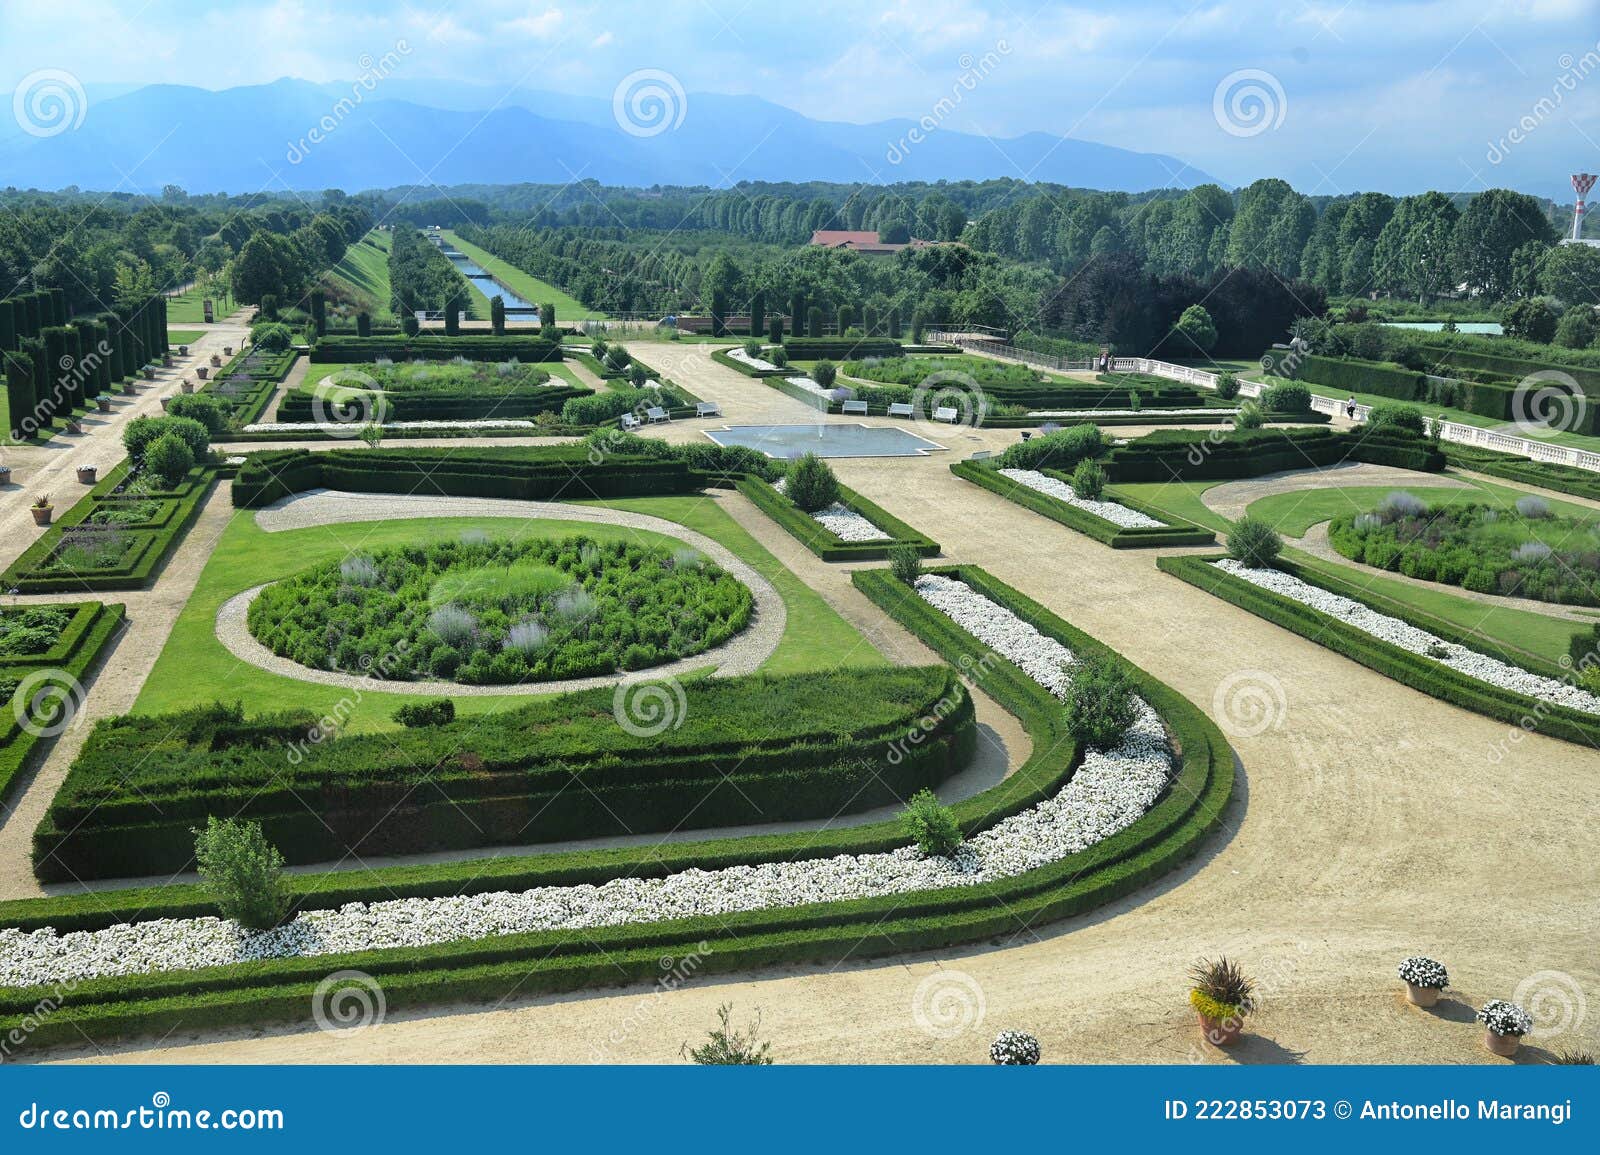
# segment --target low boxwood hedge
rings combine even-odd
[[[1023,507],[1117,549],[1206,545],[1215,542],[1214,532],[1154,510],[1140,502],[1124,497],[1115,498],[1119,503],[1168,523],[1164,527],[1130,528],[1121,527],[1049,495],[1012,481],[999,473],[995,464],[967,460],[950,465],[952,473]],[[1072,479],[1059,471],[1046,469],[1045,474],[1069,484]]]
[[[757,378],[787,376],[793,371],[785,367],[777,367],[770,369],[760,369],[734,358],[724,348],[712,351],[711,357],[714,362],[737,372],[746,377]]]
[[[1216,726],[1184,698],[1134,668],[1139,690],[1165,719],[1182,758],[1174,784],[1146,815],[1098,845],[1022,876],[979,886],[640,925],[528,934],[418,948],[244,963],[204,970],[92,980],[54,987],[0,990],[0,1033],[27,1025],[26,1045],[36,1047],[168,1030],[180,1021],[193,1028],[307,1018],[316,984],[338,967],[360,968],[380,980],[390,1011],[450,1001],[502,998],[512,992],[554,992],[658,977],[663,955],[698,953],[708,974],[771,964],[823,963],[1004,936],[1087,911],[1138,890],[1196,853],[1220,820],[1234,785],[1232,755]],[[649,877],[687,868],[881,850],[904,843],[895,822],[869,826],[654,848],[305,876],[292,878],[302,908],[407,894],[466,893],[626,874]],[[998,657],[972,663],[973,638],[881,570],[852,575],[860,588],[925,641],[961,666],[973,683],[1021,717],[1034,742],[1029,760],[1001,784],[952,808],[970,834],[1061,788],[1077,759],[1057,702],[1009,661]],[[0,926],[89,929],[132,918],[178,917],[211,909],[195,887],[184,886],[0,903]],[[947,570],[1080,652],[1110,652],[1033,602],[974,568]],[[33,1012],[46,994],[55,1009],[41,1020]]]
[[[312,363],[334,362],[355,363],[371,362],[381,357],[397,361],[413,359],[447,361],[459,356],[474,361],[503,361],[514,357],[522,363],[562,360],[562,349],[559,342],[536,336],[516,335],[467,334],[446,336],[429,333],[415,337],[391,336],[351,337],[331,334],[321,337],[311,348],[309,358]]]
[[[1478,447],[1444,443],[1442,448],[1451,466],[1591,500],[1600,500],[1600,473],[1575,467],[1540,461]]]
[[[193,522],[221,471],[213,464],[198,465],[177,485],[147,494],[139,500],[154,504],[157,510],[148,520],[123,524],[112,530],[127,545],[117,562],[102,568],[75,567],[72,571],[53,571],[47,568],[67,538],[76,533],[94,532],[80,527],[96,524],[98,518],[130,502],[119,492],[126,485],[129,467],[126,460],[103,478],[0,575],[0,584],[23,593],[70,592],[141,589],[151,585],[183,534]]]
[[[1221,556],[1187,556],[1158,557],[1158,567],[1208,592],[1426,694],[1524,730],[1593,746],[1600,745],[1600,717],[1499,688],[1375,637],[1338,618],[1231,575],[1211,564]],[[1343,581],[1321,569],[1280,558],[1277,567],[1309,583],[1359,601],[1451,642],[1556,679],[1568,678],[1571,672],[1524,653],[1513,653],[1493,642]]]
[[[1115,483],[1221,480],[1254,477],[1269,473],[1335,465],[1348,461],[1386,465],[1423,472],[1440,472],[1445,466],[1445,458],[1438,446],[1426,439],[1392,429],[1365,427],[1349,429],[1275,427],[1246,431],[1204,433],[1162,429],[1113,450],[1106,464],[1109,479]]]
[[[910,544],[923,557],[936,556],[940,550],[940,545],[855,492],[841,485],[839,499],[842,504],[865,517],[891,537],[887,540],[864,542],[847,541],[837,536],[779,492],[769,483],[755,476],[745,476],[736,487],[778,524],[825,562],[885,559],[892,547]]]

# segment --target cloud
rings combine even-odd
[[[536,39],[548,39],[556,33],[565,16],[560,9],[551,8],[539,13],[530,13],[520,18],[506,22],[500,26],[502,31],[512,34],[530,37]]]
[[[613,43],[614,38],[610,29],[602,32],[591,41],[590,47],[596,49],[604,47]]]

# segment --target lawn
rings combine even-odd
[[[1225,483],[1221,480],[1187,482],[1174,480],[1169,482],[1124,483],[1106,487],[1106,494],[1109,499],[1131,498],[1170,514],[1174,517],[1224,533],[1231,529],[1231,523],[1225,518],[1209,509],[1201,499],[1201,495],[1211,487]]]
[[[203,296],[198,289],[192,288],[180,296],[169,298],[167,304],[167,320],[169,325],[204,323]],[[214,319],[221,322],[238,307],[228,293],[214,299]]]
[[[373,319],[381,323],[394,323],[395,319],[392,310],[392,292],[388,268],[388,234],[380,230],[373,230],[354,245],[349,246],[344,256],[328,275],[344,284],[350,293],[367,300]]]
[[[443,230],[443,235],[451,245],[469,257],[485,270],[501,280],[525,300],[535,304],[550,303],[555,305],[558,325],[574,321],[607,318],[605,313],[589,309],[574,298],[560,289],[513,266],[482,249],[465,241],[451,230]],[[488,317],[488,306],[485,302],[483,316]]]
[[[171,345],[193,344],[206,335],[206,331],[168,328],[168,339]]]
[[[1246,510],[1248,515],[1265,519],[1287,536],[1302,537],[1311,526],[1347,514],[1370,512],[1388,495],[1399,490],[1411,494],[1433,507],[1466,502],[1488,505],[1502,509],[1511,509],[1517,500],[1528,495],[1524,492],[1486,482],[1472,481],[1465,489],[1421,486],[1343,487],[1272,495],[1251,503]],[[1545,499],[1554,515],[1586,522],[1600,521],[1600,511],[1555,499]]]
[[[351,363],[347,362],[314,362],[309,364],[307,373],[299,386],[300,390],[314,393],[331,376],[342,373],[361,373],[371,375],[373,368],[372,362]],[[580,381],[570,366],[557,362],[547,363],[541,362],[536,365],[530,365],[550,374],[553,385],[563,383],[574,387],[591,388]],[[337,395],[346,395],[362,392],[347,385],[329,386],[330,391]]]
[[[493,536],[574,535],[581,533],[603,540],[623,539],[676,547],[676,540],[620,527],[530,519],[488,518],[437,518],[335,525],[278,533],[260,530],[252,513],[241,511],[222,535],[136,703],[135,713],[157,713],[215,701],[242,701],[250,715],[300,707],[344,718],[345,732],[393,729],[392,710],[416,694],[356,691],[275,675],[234,658],[215,637],[215,615],[223,603],[243,590],[356,551],[456,539],[465,530],[481,530]],[[582,503],[649,514],[673,521],[720,541],[769,580],[785,602],[788,622],[778,648],[762,668],[773,673],[884,665],[886,661],[870,643],[714,503],[700,495]],[[511,708],[532,695],[461,696],[454,700],[463,715]]]

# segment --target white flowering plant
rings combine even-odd
[[[1001,1031],[992,1043],[990,1049],[990,1058],[995,1065],[1035,1065],[1040,1061],[1041,1053],[1039,1042],[1035,1036],[1025,1032],[1013,1030]]]
[[[1497,999],[1488,1001],[1475,1017],[1494,1035],[1521,1037],[1531,1032],[1533,1025],[1531,1015],[1516,1003]]]
[[[1448,974],[1444,965],[1430,958],[1423,956],[1412,956],[1403,960],[1398,967],[1398,974],[1401,980],[1420,988],[1432,990],[1444,990],[1448,984]]]

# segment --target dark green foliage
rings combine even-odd
[[[1138,716],[1135,682],[1122,662],[1099,654],[1078,655],[1071,669],[1066,701],[1066,722],[1070,733],[1083,745],[1100,750],[1112,749],[1121,743]]]
[[[1098,456],[1106,446],[1100,428],[1092,424],[1083,424],[1041,434],[1008,447],[999,460],[1002,468],[1029,470],[1072,470],[1080,461]]]
[[[365,311],[359,311],[356,316],[356,330],[358,338],[366,338],[371,336],[372,323],[370,314]]]
[[[1306,386],[1297,382],[1285,382],[1273,384],[1263,391],[1259,399],[1260,404],[1267,412],[1282,413],[1302,413],[1311,411],[1312,401],[1311,390]]]
[[[398,362],[414,360],[449,361],[461,356],[469,360],[495,362],[515,357],[524,364],[562,360],[561,347],[541,336],[510,334],[503,337],[480,333],[462,335],[447,340],[432,333],[415,341],[401,335],[379,335],[368,338],[346,335],[323,337],[313,349],[309,359],[314,362],[371,363],[381,357]]]
[[[497,294],[490,300],[491,322],[491,329],[493,334],[497,336],[504,336],[506,329],[505,301],[501,295]]]
[[[774,314],[770,319],[767,337],[770,343],[776,345],[783,341],[784,333],[784,320],[782,314]]]
[[[1259,519],[1247,516],[1236,521],[1226,537],[1229,556],[1240,563],[1257,568],[1271,567],[1282,551],[1282,538],[1271,524]]]
[[[950,808],[941,804],[933,792],[924,788],[910,798],[900,820],[906,835],[926,856],[951,857],[958,851],[964,839],[960,826]]]
[[[289,893],[284,881],[282,856],[267,842],[258,823],[212,817],[204,829],[195,830],[195,857],[199,874],[222,914],[249,929],[264,930],[278,925],[289,911]]]
[[[259,312],[262,318],[267,321],[277,321],[279,314],[279,303],[278,296],[273,293],[265,293],[260,298]]]
[[[837,377],[837,368],[830,360],[820,360],[813,367],[810,374],[812,380],[824,388],[831,388],[834,384]]]
[[[420,325],[415,315],[409,313],[401,318],[401,326],[403,334],[408,338],[413,338],[417,336],[420,331]]]
[[[1239,390],[1239,382],[1236,374],[1230,370],[1224,370],[1217,375],[1216,388],[1216,396],[1225,401],[1230,401],[1237,397]]]
[[[274,321],[264,321],[254,324],[250,331],[250,341],[253,346],[266,352],[278,353],[287,350],[293,342],[293,331],[288,325]]]
[[[1253,477],[1275,472],[1328,466],[1350,461],[1387,465],[1424,472],[1437,472],[1445,467],[1444,453],[1426,441],[1399,430],[1366,427],[1350,430],[1269,427],[1222,436],[1187,430],[1160,430],[1113,449],[1106,461],[1112,483],[1189,481]]]
[[[169,399],[166,409],[167,416],[193,419],[199,422],[212,435],[222,432],[227,424],[228,407],[219,396],[211,392],[189,394],[178,394]]]
[[[604,424],[630,412],[642,418],[647,408],[659,405],[671,409],[683,407],[687,404],[684,398],[669,385],[655,388],[612,389],[602,393],[568,399],[560,410],[562,423],[571,426],[587,426]]]
[[[326,293],[321,289],[313,289],[309,297],[312,320],[315,335],[320,337],[326,334],[327,328]]]
[[[908,586],[914,586],[923,569],[920,551],[912,544],[900,544],[890,547],[888,554],[891,571],[896,579]]]
[[[1085,459],[1079,462],[1072,475],[1071,486],[1075,495],[1084,500],[1101,500],[1106,482],[1106,475],[1102,466],[1094,459]]]
[[[178,483],[195,464],[195,457],[187,442],[177,432],[167,431],[146,447],[144,458],[145,467],[169,486]]]
[[[760,337],[764,330],[766,322],[765,309],[765,295],[758,290],[753,296],[751,300],[748,332],[751,337]]]
[[[807,312],[807,336],[814,339],[824,338],[824,311],[819,305],[810,305]]]
[[[541,336],[554,340],[559,340],[558,322],[556,305],[552,302],[545,302],[539,306],[539,314],[541,321]]]
[[[1214,534],[1190,523],[1177,521],[1164,512],[1146,508],[1126,497],[1118,497],[1119,501],[1166,522],[1162,527],[1123,528],[1068,503],[1016,483],[982,462],[954,462],[950,468],[955,475],[989,490],[1010,501],[1114,548],[1208,545],[1214,543]],[[1070,477],[1051,471],[1060,479],[1070,481]]]
[[[76,611],[75,607],[59,606],[37,606],[0,611],[0,660],[42,653],[54,646]]]
[[[446,336],[454,337],[460,335],[460,324],[465,298],[464,294],[458,289],[452,289],[451,294],[446,298],[444,306],[444,327]],[[366,334],[357,334],[362,337]]]
[[[200,421],[184,416],[136,417],[125,426],[122,439],[131,459],[137,464],[143,461],[148,448],[157,440],[168,433],[176,434],[187,446],[196,461],[203,460],[209,451],[210,434]]]
[[[1369,412],[1366,425],[1370,428],[1385,428],[1421,436],[1425,431],[1425,420],[1421,411],[1414,406],[1388,403],[1373,406]]]
[[[405,727],[441,726],[454,722],[456,715],[454,701],[446,697],[422,702],[407,703],[396,709],[392,716],[394,721]]]
[[[793,462],[788,469],[785,493],[798,508],[807,513],[814,513],[835,503],[839,497],[839,486],[837,478],[828,464],[814,453],[807,453]]]

